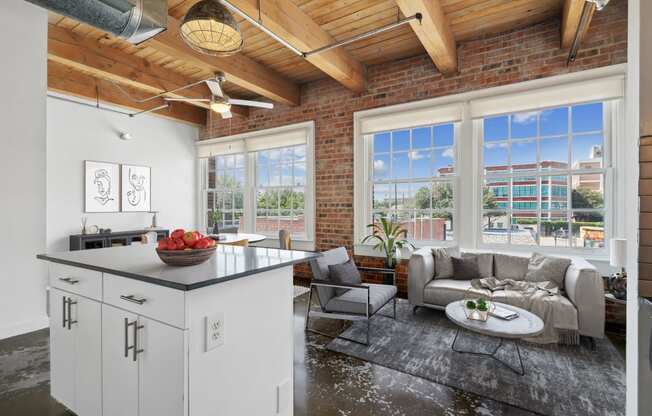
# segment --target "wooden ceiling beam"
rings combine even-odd
[[[565,0],[563,11],[561,33],[561,49],[567,49],[571,48],[577,32],[579,28],[582,14],[586,0]],[[581,42],[588,29],[590,22],[595,11],[595,4],[590,5],[589,19],[582,33],[578,35],[579,42]]]
[[[226,57],[216,57],[199,53],[192,50],[181,38],[179,31],[180,21],[172,16],[168,16],[168,27],[166,31],[147,41],[142,45],[147,45],[176,58],[213,72],[220,71],[225,73],[227,81],[277,102],[295,106],[300,104],[300,87],[274,71],[265,67],[241,53]]]
[[[418,13],[422,13],[422,22],[412,21],[410,25],[423,45],[429,55],[440,72],[447,74],[456,73],[458,69],[457,54],[455,39],[448,20],[442,8],[440,0],[395,0],[404,16],[412,16]]]
[[[123,52],[116,48],[101,43],[72,31],[49,24],[48,33],[48,59],[67,66],[122,85],[126,85],[136,88],[152,95],[157,95],[196,82],[174,72],[153,64],[142,58]],[[165,94],[171,98],[210,98],[210,92],[205,85],[199,85],[176,93]],[[232,113],[246,118],[249,114],[247,107],[233,106]],[[208,103],[192,103],[204,108],[209,108]]]
[[[292,0],[268,0],[261,2],[254,0],[229,0],[232,4],[251,17],[260,17],[263,25],[276,35],[300,51],[308,52],[337,42],[329,33],[324,30],[295,4]],[[356,92],[363,92],[366,88],[366,71],[364,65],[358,61],[345,49],[340,47],[317,54],[308,56],[306,60],[322,71],[348,88]],[[261,9],[257,9],[259,4]]]
[[[114,86],[105,82],[101,83],[98,79],[91,75],[80,72],[62,64],[52,61],[48,61],[48,90],[63,94],[93,101],[97,100],[104,103],[124,108],[133,111],[144,111],[166,103],[161,99],[157,99],[147,103],[138,103],[126,98],[124,94]],[[205,109],[180,102],[172,102],[168,108],[159,110],[151,114],[194,125],[201,126],[206,124],[207,113]],[[126,87],[133,95],[139,92],[130,87]]]

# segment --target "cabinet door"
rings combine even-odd
[[[103,381],[102,385],[103,399],[103,416],[138,416],[138,362],[133,360],[133,349],[127,349],[134,345],[134,322],[137,322],[137,316],[114,307],[102,304],[102,347]]]
[[[138,356],[140,377],[140,416],[182,416],[187,414],[184,404],[186,354],[184,354],[184,331],[146,318],[139,317],[139,322],[143,327],[139,333],[139,346],[142,351]]]
[[[75,403],[75,386],[76,348],[75,335],[72,329],[68,329],[67,320],[67,305],[63,302],[67,302],[69,294],[55,289],[50,289],[50,303],[51,307],[50,322],[50,349],[51,371],[51,394],[55,399],[68,408],[76,412]]]
[[[102,337],[101,324],[101,303],[78,296],[72,296],[74,303],[71,309],[71,316],[73,320],[72,328],[75,333],[76,351],[75,396],[76,414],[86,416],[102,416],[102,364],[101,341]]]

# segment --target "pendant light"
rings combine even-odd
[[[237,53],[243,48],[244,40],[238,23],[230,12],[218,0],[202,0],[191,7],[181,23],[180,30],[182,38],[192,49],[204,54],[216,56],[228,56]]]

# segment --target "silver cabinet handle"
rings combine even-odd
[[[77,320],[72,321],[72,305],[76,305],[78,301],[74,301],[70,298],[68,298],[67,305],[67,315],[68,313],[67,326],[68,330],[71,330],[71,325],[77,323]]]
[[[137,360],[137,355],[140,353],[144,352],[144,349],[138,349],[138,331],[143,328],[144,328],[144,325],[138,325],[136,320],[135,322],[134,320],[133,333],[134,344],[133,349],[133,361],[136,362]]]
[[[67,324],[66,314],[67,304],[67,300],[65,296],[62,296],[62,327],[65,328]]]
[[[78,284],[79,282],[79,280],[72,278],[68,277],[66,278],[59,278],[60,281],[67,283],[71,285]]]
[[[128,296],[122,295],[121,294],[120,299],[124,300],[141,305],[145,303],[148,300],[144,298],[138,298],[134,295],[126,295]]]
[[[128,358],[129,354],[129,350],[133,349],[135,347],[133,346],[129,346],[128,340],[129,334],[129,327],[133,325],[136,325],[136,321],[135,321],[131,323],[128,322],[128,318],[124,318],[124,354],[125,358]]]

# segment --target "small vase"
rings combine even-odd
[[[214,224],[213,229],[213,234],[219,234],[219,226],[218,224]]]

